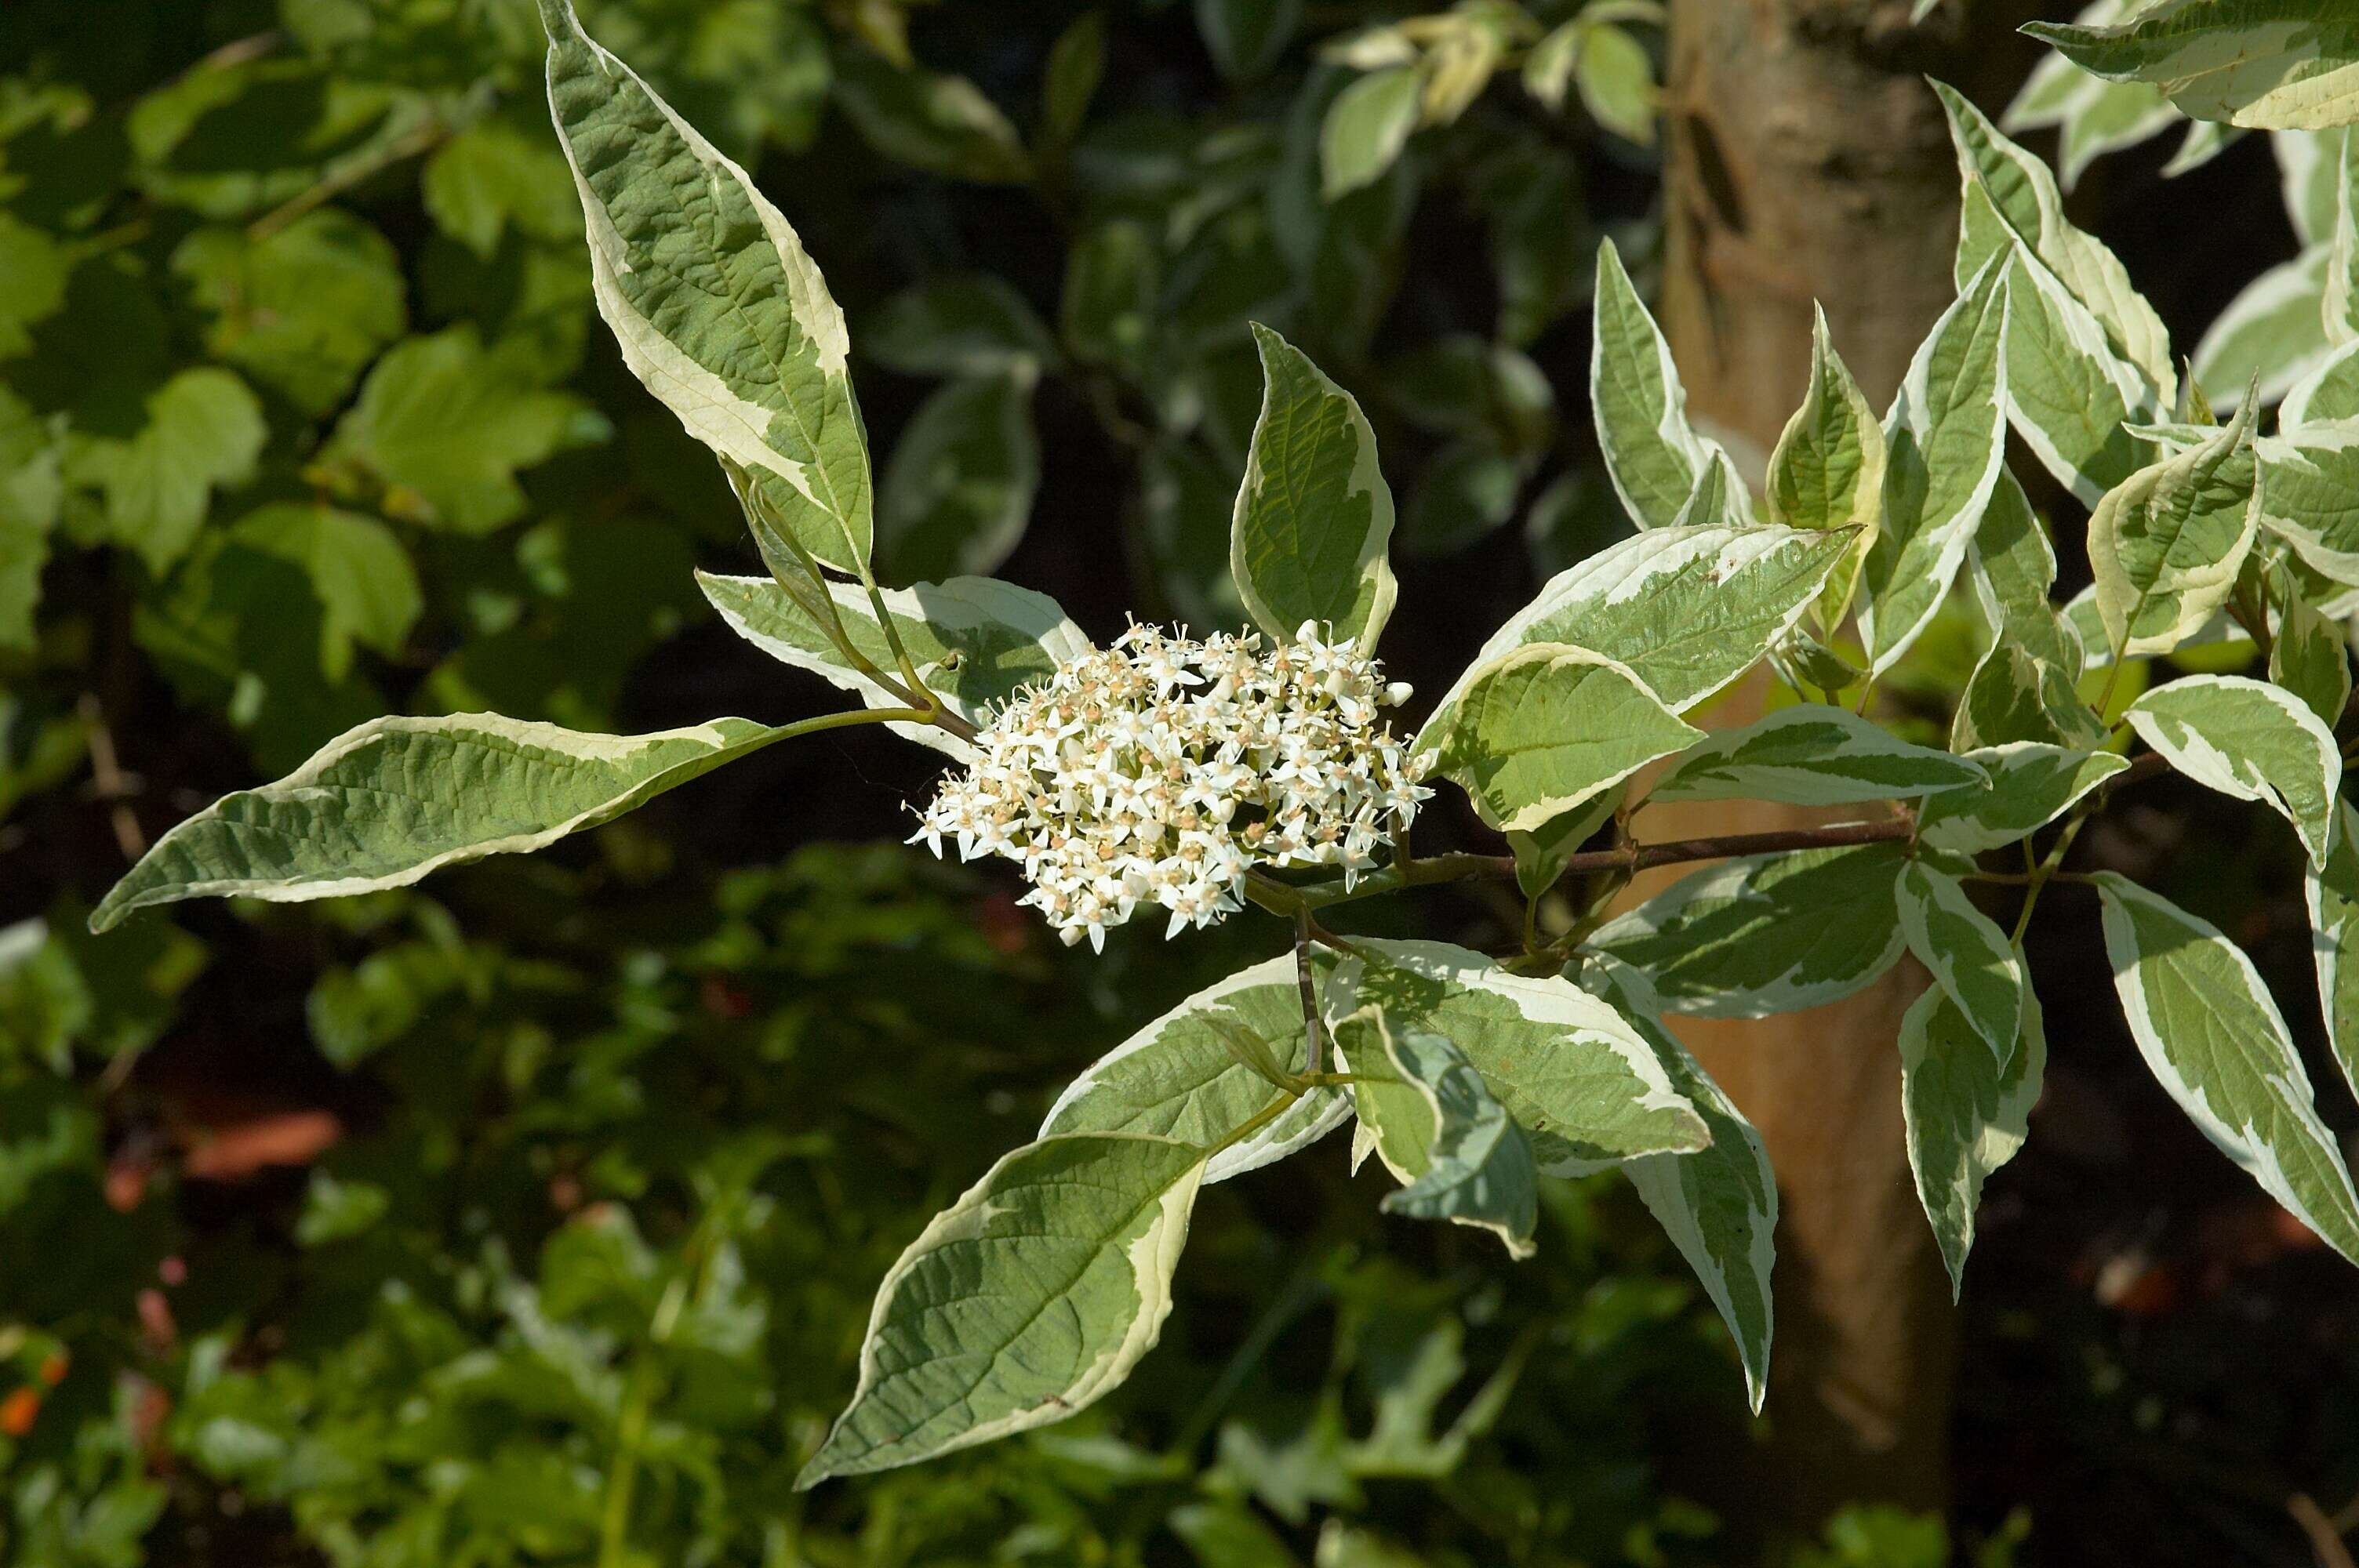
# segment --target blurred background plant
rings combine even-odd
[[[1251,957],[1268,933],[1224,929],[1143,961],[1133,933],[1095,960],[1058,950],[996,881],[894,849],[924,763],[874,736],[779,748],[560,851],[344,904],[198,907],[92,940],[86,906],[158,831],[375,713],[487,708],[594,730],[806,713],[815,694],[709,622],[689,568],[749,569],[737,511],[709,460],[626,374],[592,315],[579,211],[540,97],[540,36],[524,0],[9,0],[0,25],[0,1558],[32,1568],[183,1564],[755,1563],[1712,1564],[1763,1551],[1724,1456],[1757,1438],[1714,1316],[1628,1192],[1611,1179],[1551,1186],[1540,1260],[1508,1271],[1473,1241],[1340,1201],[1341,1159],[1206,1195],[1163,1355],[1081,1421],[941,1464],[794,1496],[788,1482],[847,1387],[871,1290],[917,1226],[1030,1128],[1063,1080],[1131,1027]],[[896,579],[995,570],[1053,591],[1101,639],[1140,616],[1228,624],[1228,516],[1260,392],[1247,320],[1277,324],[1368,406],[1401,504],[1405,591],[1387,659],[1432,692],[1534,584],[1626,527],[1589,448],[1586,295],[1601,233],[1644,266],[1658,246],[1654,132],[1661,16],[1644,0],[1465,5],[1429,15],[1361,0],[905,6],[891,0],[603,0],[584,17],[781,200],[848,309],[880,462],[879,571]],[[2354,1489],[2353,1324],[2264,1215],[2182,1217],[2126,1162],[2107,1083],[1993,1187],[1986,1299],[1974,1303],[1956,1523],[1862,1508],[1785,1558],[1810,1568],[1927,1568],[2025,1562],[2305,1562],[2282,1505],[2298,1482]],[[2148,1530],[2074,1534],[2059,1508],[2104,1454],[2107,1505],[2156,1510]],[[2079,1195],[2069,1219],[2009,1230],[2008,1186],[2047,1181]],[[1936,707],[1972,657],[1933,637],[1911,689]],[[2200,324],[2252,267],[2161,297]],[[1470,893],[1451,935],[1499,918]]]

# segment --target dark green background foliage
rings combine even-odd
[[[222,791],[284,772],[345,725],[381,712],[492,709],[597,730],[818,712],[822,694],[710,624],[690,568],[752,569],[736,509],[712,461],[629,377],[592,311],[581,217],[541,99],[539,35],[526,0],[6,0],[0,20],[0,1558],[16,1564],[963,1563],[1717,1563],[1750,1552],[1724,1458],[1747,1437],[1733,1351],[1660,1236],[1613,1180],[1549,1186],[1538,1261],[1511,1268],[1472,1235],[1379,1220],[1333,1152],[1206,1194],[1163,1347],[1120,1394],[1065,1426],[923,1467],[794,1495],[789,1481],[848,1390],[875,1282],[929,1215],[1032,1130],[1059,1085],[1133,1026],[1272,944],[1247,924],[1169,946],[1125,931],[1100,960],[1059,950],[996,881],[889,848],[929,769],[918,752],[867,735],[781,747],[549,856],[446,873],[417,892],[299,907],[192,906],[93,940],[82,917],[133,851]],[[1614,531],[1578,406],[1595,236],[1651,251],[1652,151],[1500,83],[1363,189],[1321,199],[1318,127],[1349,75],[1316,52],[1385,7],[1229,0],[1105,8],[980,2],[904,13],[892,0],[602,0],[584,17],[786,209],[847,308],[880,469],[880,572],[891,581],[993,568],[1053,591],[1101,638],[1140,615],[1228,623],[1227,520],[1261,386],[1247,319],[1274,323],[1369,406],[1402,507],[1403,604],[1386,654],[1430,693],[1544,575]],[[2013,1503],[2055,1496],[2054,1454],[2147,1445],[2117,1503],[2192,1497],[2199,1562],[2230,1541],[2284,1553],[2280,1486],[2359,1484],[2314,1459],[2352,1420],[2348,1323],[2293,1389],[2271,1334],[2227,1331],[2251,1290],[2210,1289],[2168,1358],[2071,1280],[2142,1211],[2121,1195],[2030,1245],[1996,1212],[1967,1418],[2035,1447],[1978,1446],[1961,1517],[2000,1562]],[[1951,1557],[1941,1524],[1861,1512],[1801,1563],[1933,1568]],[[1469,897],[1432,934],[1479,936],[1495,914]],[[2216,1405],[2222,1359],[2261,1411]],[[2070,1179],[2027,1159],[1994,1192]]]

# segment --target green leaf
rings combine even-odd
[[[2213,401],[2223,403],[2240,394],[2256,373],[2259,378],[2259,398],[2264,404],[2287,396],[2290,388],[2318,367],[2329,351],[2321,323],[2321,303],[2328,248],[2322,243],[2310,246],[2295,258],[2263,271],[2231,301],[2201,339],[2192,356],[2192,376]]]
[[[1608,957],[1589,965],[1602,989],[1648,1044],[1675,1088],[1692,1101],[1711,1132],[1711,1146],[1689,1154],[1651,1156],[1628,1162],[1624,1167],[1638,1194],[1700,1280],[1732,1334],[1744,1365],[1751,1406],[1757,1415],[1766,1395],[1774,1319],[1771,1281],[1778,1197],[1767,1152],[1759,1133],[1680,1042],[1648,1013],[1644,982]]]
[[[1528,643],[1475,669],[1451,707],[1451,723],[1434,737],[1439,752],[1434,770],[1462,784],[1486,823],[1503,830],[1527,832],[1541,827],[1655,760],[1685,750],[1703,734],[1664,706],[1628,667],[1587,650],[1560,643]]]
[[[1244,1499],[1215,1502],[1189,1502],[1173,1509],[1165,1519],[1170,1530],[1187,1545],[1199,1568],[1299,1568],[1299,1562],[1278,1533]]]
[[[231,527],[231,537],[240,546],[294,563],[310,579],[322,609],[319,658],[323,677],[332,682],[342,680],[350,669],[355,643],[388,656],[397,654],[423,609],[422,589],[408,553],[391,531],[375,519],[316,503],[280,503],[248,514]]]
[[[1594,22],[1588,27],[1572,73],[1583,106],[1599,125],[1644,147],[1654,146],[1657,95],[1652,58],[1644,45],[1625,27]]]
[[[1667,341],[1635,289],[1614,243],[1608,238],[1598,246],[1590,390],[1602,454],[1617,494],[1641,529],[1664,527],[1675,522],[1708,466],[1726,454],[1690,427],[1685,412],[1686,398]],[[1724,520],[1741,524],[1751,518],[1741,514]],[[1731,503],[1742,511],[1747,504],[1739,498]]]
[[[1643,979],[1658,1011],[1704,1017],[1756,1018],[1819,1006],[1852,995],[1891,968],[1905,948],[1895,899],[1895,882],[1908,852],[1903,844],[1873,845],[1734,859],[1697,871],[1600,928],[1586,946],[1627,965]]]
[[[1500,452],[1479,438],[1451,441],[1435,455],[1412,490],[1398,529],[1402,547],[1413,556],[1430,557],[1455,554],[1511,520],[1531,462]]]
[[[1551,579],[1534,600],[1492,635],[1438,706],[1419,736],[1418,750],[1429,749],[1455,722],[1451,711],[1480,671],[1526,644],[1562,643],[1626,665],[1669,708],[1686,710],[1734,682],[1792,631],[1849,546],[1850,535],[1779,528],[1654,529],[1623,540]]]
[[[1418,122],[1424,82],[1423,73],[1414,66],[1398,65],[1370,71],[1347,86],[1326,110],[1319,142],[1321,195],[1329,202],[1378,181],[1398,158]]]
[[[1553,27],[1527,51],[1521,77],[1527,92],[1553,112],[1561,112],[1572,87],[1573,75],[1590,30],[1589,25],[1578,16]]]
[[[1069,250],[1060,305],[1060,327],[1072,353],[1081,360],[1138,370],[1147,363],[1158,326],[1157,306],[1162,254],[1155,236],[1143,222],[1123,217],[1096,225],[1079,237]]]
[[[1723,522],[1735,526],[1750,526],[1750,511],[1745,485],[1724,451],[1714,449],[1699,474],[1694,487],[1672,521],[1672,528],[1706,526]]]
[[[1271,1060],[1296,1073],[1305,1066],[1304,1023],[1295,957],[1288,955],[1249,967],[1186,999],[1102,1057],[1063,1090],[1041,1125],[1039,1138],[1085,1132],[1152,1134],[1211,1147],[1269,1103],[1273,1090],[1223,1039],[1223,1031],[1241,1031],[1261,1044]],[[1351,1100],[1343,1091],[1330,1087],[1309,1089],[1284,1113],[1241,1141],[1215,1150],[1202,1175],[1214,1184],[1286,1157],[1327,1135],[1350,1115]],[[1332,963],[1321,957],[1317,968],[1332,972]]]
[[[2308,1078],[2281,1015],[2250,959],[2216,928],[2113,872],[2098,872],[2106,946],[2131,1032],[2151,1072],[2201,1130],[2285,1207],[2346,1258],[2359,1262],[2359,1201],[2332,1134],[2317,1116]]]
[[[1883,490],[1883,521],[1860,569],[1858,625],[1872,675],[1881,676],[1914,643],[1946,596],[2004,470],[2009,298],[1995,266],[1979,275],[1937,321],[1915,354],[1884,423],[1887,456]]]
[[[230,795],[167,832],[109,892],[92,915],[92,929],[103,932],[140,908],[195,897],[240,896],[291,903],[406,886],[440,868],[498,853],[530,851],[604,821],[789,732],[734,719],[635,737],[592,734],[489,714],[433,718],[386,717],[357,726],[276,784]]]
[[[66,450],[63,473],[70,483],[98,486],[105,493],[104,525],[106,537],[136,550],[152,572],[161,574],[186,553],[205,516],[212,490],[239,486],[252,477],[268,432],[259,402],[234,373],[211,365],[181,370],[145,398],[140,427],[127,436],[71,433]]]
[[[516,474],[571,446],[604,438],[604,422],[577,397],[538,386],[519,356],[484,350],[473,324],[462,324],[431,336],[408,339],[383,355],[364,382],[357,400],[338,424],[333,453],[371,470],[392,490],[386,508],[426,527],[469,535],[486,533],[514,520],[527,505]]]
[[[1206,1163],[1203,1147],[1133,1132],[1053,1136],[1013,1152],[925,1228],[880,1284],[853,1399],[798,1478],[797,1486],[904,1465],[1061,1420],[1116,1388],[1157,1341],[1172,1303],[1171,1280]]]
[[[1569,860],[1616,809],[1625,796],[1622,789],[1600,791],[1583,806],[1529,829],[1506,834],[1515,860],[1519,889],[1528,900],[1539,897],[1562,876]]]
[[[1806,630],[1799,627],[1768,655],[1780,678],[1799,695],[1810,688],[1828,695],[1829,702],[1836,700],[1835,695],[1864,683],[1866,674],[1844,654],[1828,646]],[[1821,612],[1827,600],[1821,597]]]
[[[1394,522],[1392,497],[1378,467],[1374,432],[1354,400],[1277,333],[1256,324],[1254,330],[1264,372],[1264,396],[1232,524],[1231,568],[1239,591],[1255,620],[1275,639],[1291,640],[1305,622],[1319,622],[1333,639],[1353,638],[1364,651],[1374,648],[1393,609],[1397,589],[1386,555]]]
[[[2058,819],[2093,788],[2128,767],[2128,760],[2116,753],[2031,741],[2013,741],[1967,752],[1964,758],[1982,766],[1991,782],[1987,792],[1958,791],[1929,798],[1919,815],[1919,837],[1925,843],[1947,852],[1970,855],[2017,841]]]
[[[2158,403],[2167,404],[2176,378],[2167,330],[2152,306],[2136,291],[2121,262],[2101,241],[2068,222],[2056,181],[2044,163],[2005,136],[1978,109],[1953,90],[1937,81],[1932,84],[1943,103],[1965,190],[1987,203],[1966,202],[1970,211],[1995,217],[2035,277],[2054,281],[2102,324],[2106,347],[2131,366]],[[1961,285],[1989,260],[1991,231],[1979,238],[1962,232],[1958,263]]]
[[[61,471],[63,418],[39,416],[4,384],[0,384],[0,651],[30,650],[36,643],[35,613],[39,596],[41,570],[49,556],[49,535],[58,517],[63,492]]]
[[[2110,646],[2120,655],[2170,652],[2225,603],[2258,533],[2263,503],[2250,441],[2256,409],[2247,400],[2232,421],[2201,447],[2169,456],[2137,471],[2105,495],[2089,520],[2089,550],[2098,606]]]
[[[28,330],[54,314],[64,305],[71,260],[65,247],[49,233],[22,222],[12,213],[0,211],[0,362],[28,352],[34,344]]]
[[[1139,483],[1142,536],[1158,584],[1181,622],[1198,626],[1239,625],[1248,619],[1228,565],[1232,522],[1236,475],[1203,450],[1201,443],[1168,438],[1152,445],[1141,460]]]
[[[328,612],[303,563],[246,545],[224,528],[211,528],[165,583],[143,597],[132,616],[132,636],[185,708],[212,711],[244,739],[255,765],[266,777],[292,771],[328,741],[386,710],[386,699],[355,673],[333,681],[323,671],[332,646],[325,632]]]
[[[833,53],[835,98],[870,147],[889,159],[948,178],[986,184],[1023,183],[1032,178],[1033,168],[1017,133],[1002,111],[969,79],[913,67],[903,70],[854,49]]]
[[[1541,369],[1520,350],[1469,333],[1450,333],[1391,361],[1386,367],[1386,396],[1406,419],[1437,433],[1473,438],[1508,455],[1531,456],[1547,451],[1554,434],[1553,391]]]
[[[1103,80],[1106,27],[1104,12],[1093,10],[1077,16],[1058,37],[1050,49],[1043,75],[1043,114],[1048,132],[1059,142],[1070,142],[1081,131],[1090,104]]]
[[[913,376],[1030,375],[1057,359],[1056,342],[1027,301],[1009,284],[994,274],[932,279],[897,294],[864,330],[861,351],[896,372]]]
[[[2030,22],[2020,30],[2051,45],[2077,64],[2106,80],[2148,81],[2163,91],[2180,110],[2196,118],[2262,129],[2325,129],[2349,123],[2359,109],[2359,19],[2337,0],[2164,0],[2110,27]]]
[[[2347,1083],[2359,1090],[2359,815],[2348,802],[2338,800],[2329,852],[2322,865],[2311,867],[2306,876],[2306,894],[2312,933],[2311,946],[2329,1044]]]
[[[1442,943],[1354,938],[1353,952],[1338,960],[1323,1002],[1331,1017],[1343,1019],[1370,1005],[1381,1011],[1396,1033],[1435,1033],[1453,1043],[1522,1131],[1543,1174],[1585,1174],[1643,1154],[1693,1152],[1706,1146],[1708,1134],[1694,1108],[1673,1087],[1647,1043],[1619,1012],[1558,976],[1531,977],[1511,974],[1480,953]]]
[[[1050,598],[994,579],[964,578],[879,592],[922,681],[952,709],[977,725],[988,721],[988,709],[1026,683],[1042,680],[1090,651],[1090,642]],[[820,676],[875,708],[904,706],[845,662],[813,611],[773,579],[726,577],[698,572],[696,583],[730,628],[776,659]],[[830,582],[829,592],[851,645],[879,670],[891,670],[895,662],[866,593],[859,585]],[[968,761],[973,750],[944,730],[896,723],[894,732]]]
[[[1250,80],[1267,70],[1290,42],[1301,20],[1302,0],[1196,0],[1195,14],[1198,28],[1222,76],[1231,81]]]
[[[886,575],[902,579],[990,573],[1022,539],[1039,481],[1039,449],[1030,414],[1030,376],[986,375],[956,379],[938,388],[922,403],[897,441],[878,490],[876,524]]]
[[[173,251],[172,270],[189,279],[192,296],[212,317],[205,339],[210,351],[286,395],[304,413],[319,416],[341,404],[365,366],[405,331],[408,319],[405,287],[396,250],[381,232],[338,209],[312,211],[258,240],[237,228],[203,228],[191,233]]]
[[[2332,829],[2332,816],[2343,766],[2332,732],[2293,695],[2277,687],[2238,676],[2190,676],[2148,691],[2133,703],[2125,717],[2134,730],[2183,774],[2233,798],[2267,803],[2294,824],[2314,864],[2323,860]]]
[[[2354,688],[2344,627],[2321,611],[2302,592],[2282,563],[2269,572],[2269,595],[2278,608],[2277,631],[2269,650],[2268,675],[2271,682],[2293,693],[2331,730],[2340,722]]]
[[[1397,1080],[1390,1093],[1360,1092],[1356,1101],[1374,1119],[1375,1149],[1403,1186],[1382,1200],[1385,1212],[1478,1227],[1497,1235],[1513,1259],[1531,1256],[1538,1217],[1538,1173],[1529,1143],[1467,1057],[1448,1037],[1431,1032],[1392,1029],[1381,1010],[1372,1008],[1337,1022],[1337,1044],[1354,1076],[1373,1081],[1353,1086],[1356,1091],[1375,1091],[1386,1076]]]
[[[583,235],[584,218],[564,158],[541,137],[500,120],[484,120],[460,130],[433,153],[421,170],[420,193],[426,211],[442,231],[487,260],[497,252],[502,236],[511,228],[536,240],[579,243]]]
[[[1740,730],[1715,731],[1688,752],[1648,794],[1648,801],[1760,799],[1797,805],[1832,806],[1873,800],[1915,798],[1954,790],[1979,791],[1988,783],[1977,764],[1943,752],[1910,744],[1845,709],[1815,703],[1780,709]]]
[[[2308,426],[2254,443],[2259,476],[2256,487],[2260,526],[2286,541],[2307,567],[2339,583],[2359,582],[2359,422]]]
[[[1899,1033],[1904,1118],[1908,1155],[1919,1195],[1952,1281],[1954,1298],[1962,1293],[1963,1270],[1973,1238],[1980,1195],[1988,1176],[2013,1158],[2027,1136],[2028,1117],[2041,1092],[2047,1053],[2041,1013],[2037,999],[2025,989],[2020,1036],[1996,1059],[1948,992],[1937,987],[1921,994],[1902,1017]]]
[[[354,1238],[367,1232],[386,1217],[391,1206],[391,1195],[386,1187],[364,1181],[340,1181],[324,1169],[314,1168],[294,1234],[299,1245],[309,1249]]]
[[[1788,422],[1770,458],[1765,499],[1769,522],[1801,529],[1860,526],[1848,569],[1838,573],[1819,607],[1819,622],[1823,628],[1840,625],[1847,612],[1859,569],[1882,522],[1886,457],[1885,433],[1863,393],[1832,345],[1822,310],[1814,306],[1811,367],[1803,403]]]
[[[586,212],[595,297],[629,367],[700,441],[756,476],[764,498],[814,557],[854,575],[866,567],[873,531],[868,448],[847,370],[848,337],[842,314],[792,228],[741,168],[705,140],[625,65],[582,32],[569,0],[538,0],[550,41],[547,64],[552,113]]]
[[[1961,1013],[1970,1030],[1986,1044],[1997,1066],[2007,1066],[2017,1049],[2028,989],[2020,956],[2004,932],[1974,905],[1959,879],[1917,860],[1903,869],[1897,889],[1897,914],[1910,950]]]
[[[382,79],[365,80],[283,49],[240,59],[208,60],[133,103],[122,125],[136,164],[133,181],[147,198],[219,220],[238,219],[294,200],[315,189],[336,189],[365,177],[416,146],[434,124],[432,98]]]

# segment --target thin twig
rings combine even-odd
[[[2321,1568],[2359,1568],[2342,1539],[2335,1521],[2325,1515],[2317,1503],[2305,1493],[2295,1493],[2287,1501],[2287,1509],[2308,1538]]]
[[[395,164],[430,151],[457,127],[435,114],[369,155],[358,157],[324,175],[320,180],[248,224],[248,238],[257,242],[269,238],[298,219]]]
[[[120,767],[119,758],[101,704],[95,693],[84,693],[78,707],[84,724],[96,797],[109,803],[111,826],[119,849],[127,860],[136,861],[146,852],[147,841],[127,800],[136,787]]]

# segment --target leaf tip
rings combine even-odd
[[[92,935],[103,935],[119,925],[141,905],[125,890],[130,886],[130,875],[117,881],[89,915],[86,924]]]
[[[571,0],[537,0],[537,6],[543,31],[552,43],[566,36],[580,37],[582,30]]]

